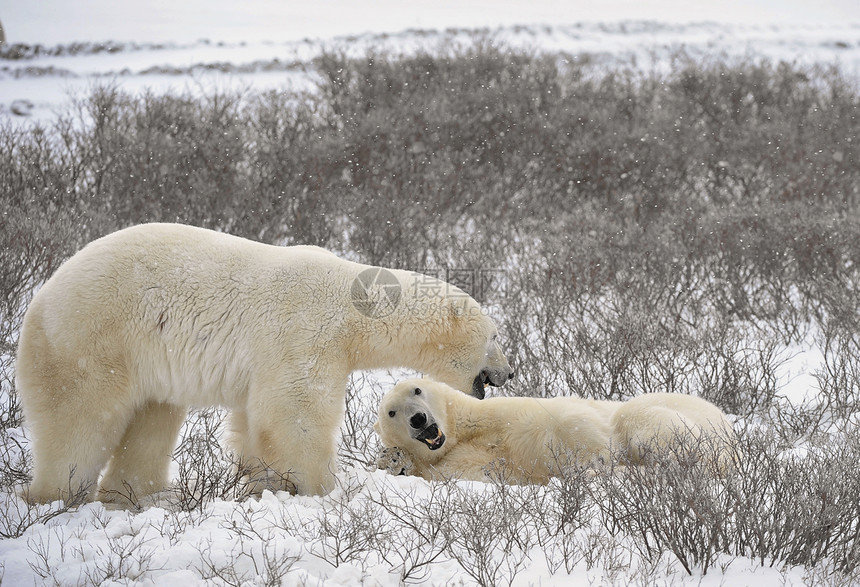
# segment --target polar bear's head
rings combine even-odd
[[[362,283],[360,278],[366,271],[376,271],[374,279],[378,280],[381,269],[372,267],[359,274],[360,287],[354,287],[353,302],[358,319],[345,337],[348,356],[355,360],[349,369],[400,366],[415,369],[460,391],[482,399],[487,385],[501,386],[512,377],[513,372],[499,344],[497,328],[485,309],[473,298],[455,286],[431,277],[399,270],[385,270],[387,291],[391,297],[387,298],[386,313],[377,313],[380,295],[370,285]]]
[[[457,391],[442,383],[426,379],[410,379],[399,383],[383,397],[380,403],[378,416],[374,429],[386,447],[398,447],[411,455],[413,459],[429,464],[437,463],[457,441],[449,437],[453,432],[448,410],[451,395],[460,395]]]
[[[456,300],[450,300],[446,312],[447,321],[438,338],[429,342],[426,354],[440,359],[428,372],[433,378],[480,399],[484,399],[486,386],[501,386],[513,377],[513,371],[500,346],[498,339],[498,331],[493,321],[475,300],[469,297]]]

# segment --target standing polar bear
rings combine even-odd
[[[566,458],[572,458],[581,464],[608,460],[614,451],[621,451],[622,460],[636,465],[645,460],[650,451],[669,446],[679,438],[699,439],[708,436],[712,443],[703,443],[703,459],[715,458],[720,471],[729,470],[734,433],[731,425],[719,408],[700,398],[683,394],[651,393],[623,402],[584,399],[568,397],[545,399],[519,397],[495,398],[480,401],[457,392],[443,383],[424,379],[401,381],[383,397],[374,427],[386,448],[378,466],[391,472],[418,475],[427,479],[452,477],[486,481],[488,468],[493,463],[502,463],[511,480],[523,483],[544,483],[558,473]]]
[[[502,385],[512,372],[496,341],[496,327],[474,300],[452,285],[410,272],[383,269],[346,261],[321,248],[271,246],[208,230],[176,224],[145,224],[121,230],[92,242],[63,264],[36,294],[23,320],[16,365],[17,385],[33,440],[34,476],[26,497],[39,503],[59,498],[116,500],[120,494],[146,495],[164,488],[171,453],[188,406],[226,406],[232,410],[232,429],[237,455],[250,469],[254,486],[294,490],[301,494],[321,494],[333,489],[337,434],[343,417],[348,376],[353,370],[402,366],[422,371],[460,390],[482,397],[485,384]],[[99,473],[108,465],[99,485]]]

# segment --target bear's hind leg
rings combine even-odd
[[[76,338],[78,331],[73,328],[59,336],[49,336],[45,324],[60,324],[60,315],[49,314],[52,320],[44,319],[44,307],[34,300],[25,319],[16,360],[16,385],[20,394],[25,424],[32,437],[33,481],[20,493],[30,502],[44,503],[62,499],[69,505],[89,501],[95,492],[100,472],[115,450],[133,414],[134,406],[129,397],[129,383],[122,356],[107,356],[103,351],[114,346],[107,341],[100,341],[96,348],[91,344]]]
[[[70,450],[66,447],[52,446],[56,443],[34,441],[33,445],[34,465],[32,482],[22,490],[21,497],[32,503],[49,503],[56,500],[62,500],[68,505],[75,505],[90,501],[95,491],[99,472],[109,458],[108,454],[101,455],[95,454],[83,458],[78,451]]]
[[[673,453],[679,456],[680,443],[686,440],[698,439],[700,432],[699,427],[672,408],[657,405],[644,407],[638,406],[634,409],[620,408],[613,418],[615,439],[625,451],[628,459],[634,464],[642,464],[655,457],[664,458]]]
[[[95,493],[99,475],[119,441],[127,419],[124,415],[115,415],[111,421],[94,423],[83,418],[76,418],[73,414],[45,411],[37,418],[31,414],[28,422],[33,432],[32,448],[34,459],[33,481],[22,493],[27,500],[36,503],[47,503],[61,498],[69,505],[90,501]]]
[[[177,405],[151,401],[139,407],[125,430],[124,434],[115,451],[99,487],[98,498],[103,501],[125,504],[135,503],[137,499],[162,489],[166,486],[170,458],[174,449],[179,431],[186,415],[186,408]]]

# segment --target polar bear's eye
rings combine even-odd
[[[414,395],[420,395],[422,392],[423,391],[419,388],[416,388],[414,391]]]
[[[388,412],[389,417],[395,417],[396,413],[394,410],[392,410]]]

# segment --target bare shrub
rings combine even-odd
[[[536,539],[525,510],[520,506],[521,502],[512,496],[519,489],[511,485],[502,477],[493,483],[489,491],[475,491],[465,484],[451,484],[448,498],[447,511],[441,531],[447,545],[447,553],[458,562],[465,572],[480,585],[486,586],[505,584],[511,585],[520,571]]]
[[[448,499],[449,483],[432,483],[427,485],[426,492],[403,491],[387,484],[377,493],[371,494],[370,498],[386,515],[385,519],[390,525],[390,549],[379,554],[398,572],[400,581],[404,583],[422,583],[430,576],[430,567],[446,553],[447,544],[443,531],[443,526],[448,518]]]
[[[860,329],[860,298],[855,284],[851,282],[845,284],[833,283],[826,291],[819,344],[824,356],[824,362],[820,370],[814,374],[819,384],[822,399],[833,412],[845,418],[860,410]]]
[[[25,311],[35,290],[60,264],[74,247],[77,240],[72,222],[61,214],[55,215],[48,210],[41,210],[31,203],[21,207],[10,207],[0,218],[0,266],[4,267],[0,275],[0,428],[20,427],[22,416],[19,401],[15,390],[13,365],[18,336]]]
[[[380,507],[372,501],[356,497],[363,487],[348,479],[343,483],[339,483],[335,490],[325,498],[325,503],[317,516],[314,525],[298,529],[311,544],[309,551],[311,555],[321,559],[336,567],[346,563],[356,563],[366,566],[369,553],[386,552],[389,548],[387,530],[379,524]]]
[[[780,355],[781,345],[770,337],[761,336],[754,328],[735,328],[712,330],[713,338],[706,338],[701,351],[692,366],[694,377],[691,391],[698,391],[701,396],[731,413],[745,415],[766,411],[774,404],[778,388],[777,369],[786,359]]]
[[[43,524],[74,509],[74,503],[64,504],[35,505],[28,503],[11,492],[4,492],[0,496],[0,538],[17,538],[23,536],[28,529],[34,525]]]
[[[377,417],[377,407],[381,398],[388,389],[367,373],[355,373],[351,375],[346,394],[346,408],[344,422],[341,427],[341,438],[339,454],[339,459],[342,465],[349,466],[358,466],[366,468],[374,468],[381,443],[373,429],[373,425]],[[364,396],[359,397],[359,389]]]
[[[92,510],[87,522],[97,533],[104,533],[104,540],[82,541],[76,535],[80,529],[70,530],[66,525],[54,525],[49,533],[28,539],[27,543],[30,551],[36,558],[28,563],[36,575],[57,585],[69,584],[69,579],[61,574],[58,562],[76,564],[78,571],[77,583],[94,585],[118,581],[140,580],[149,573],[159,569],[153,565],[152,559],[157,549],[152,545],[153,537],[147,537],[147,525],[136,524],[130,517],[127,530],[117,534],[108,530],[109,519],[104,515],[104,511]]]
[[[25,534],[28,529],[35,525],[43,524],[74,509],[88,498],[92,487],[73,486],[73,475],[70,471],[68,486],[65,493],[69,497],[64,501],[58,501],[48,504],[33,504],[26,500],[26,485],[30,480],[31,465],[29,452],[23,449],[19,440],[7,430],[0,430],[0,465],[2,472],[0,476],[0,538],[17,538]]]
[[[326,53],[312,64],[320,80],[317,93],[129,95],[109,85],[94,89],[51,123],[24,130],[0,120],[0,396],[1,533],[13,538],[67,510],[67,506],[27,506],[10,492],[30,474],[12,363],[21,321],[33,291],[81,244],[124,225],[157,220],[189,222],[271,242],[324,245],[358,260],[412,269],[501,271],[506,287],[478,298],[492,306],[518,375],[501,393],[622,399],[653,391],[696,393],[741,416],[742,440],[734,474],[715,479],[677,452],[651,465],[590,476],[571,468],[546,488],[508,488],[502,476],[485,490],[454,482],[430,484],[413,495],[344,488],[311,525],[284,518],[274,526],[310,540],[313,555],[334,565],[381,559],[405,582],[425,581],[441,558],[454,559],[473,582],[506,583],[518,578],[536,544],[554,569],[603,568],[611,582],[640,555],[643,581],[673,557],[688,571],[710,571],[728,556],[753,556],[762,564],[804,564],[814,579],[851,582],[857,567],[856,413],[858,408],[857,312],[860,181],[857,85],[834,68],[815,68],[751,59],[701,59],[679,52],[665,73],[581,58],[518,51],[484,40],[473,45],[411,55]],[[184,529],[204,519],[213,500],[245,498],[245,468],[221,448],[220,412],[193,413],[176,454],[179,471],[168,541],[182,540]],[[200,572],[217,583],[283,580],[296,556],[255,516],[235,520],[233,565],[202,555]],[[817,330],[825,361],[817,376],[823,401],[815,406],[786,406],[776,396],[781,349]],[[370,466],[376,454],[372,407],[384,389],[356,375],[349,386],[370,391],[365,399],[349,394],[342,439],[342,464]],[[145,568],[147,544],[124,538],[104,565],[79,578],[85,583]],[[34,543],[37,578],[59,580],[47,562],[56,552]]]
[[[697,453],[708,448],[708,442],[684,443],[666,453],[655,452],[652,465],[617,469],[614,475],[599,477],[596,498],[603,524],[609,528],[619,528],[634,538],[634,545],[647,559],[654,560],[665,551],[671,552],[688,573],[706,572],[714,566],[719,553],[754,557],[763,565],[779,563],[811,567],[831,559],[840,573],[853,569],[857,555],[858,519],[855,514],[859,506],[856,475],[849,473],[850,463],[856,456],[856,442],[813,450],[805,455],[784,454],[772,438],[748,432],[741,440],[733,471],[723,478],[715,471],[690,463],[688,449]]]
[[[205,540],[197,546],[201,556],[201,566],[197,569],[203,580],[215,580],[223,584],[238,587],[252,582],[270,587],[280,586],[292,567],[300,558],[300,553],[295,552],[279,538],[283,532],[295,533],[296,528],[274,525],[265,520],[262,511],[258,511],[249,506],[236,505],[229,523],[224,525],[232,542],[229,558],[226,563],[213,558],[211,539]]]
[[[778,436],[784,446],[788,447],[793,446],[800,440],[812,441],[826,433],[834,423],[833,418],[834,414],[830,410],[826,401],[822,402],[795,404],[788,400],[784,400],[777,403],[772,411],[773,430]]]
[[[748,435],[742,442],[738,473],[726,479],[736,505],[735,518],[736,525],[733,550],[739,554],[751,555],[763,564],[776,560],[812,567],[830,558],[841,572],[855,568],[860,530],[858,514],[860,507],[857,476],[853,470],[860,448],[855,438],[849,436],[842,441],[811,449],[807,452],[785,453],[768,436]]]
[[[654,561],[666,551],[672,552],[687,572],[691,574],[696,570],[706,573],[715,561],[717,553],[726,550],[734,504],[726,498],[726,489],[719,479],[721,473],[714,463],[718,462],[719,442],[711,443],[707,437],[696,439],[679,437],[678,441],[661,450],[655,446],[648,456],[646,465],[615,468],[610,474],[599,476],[596,497],[602,522],[607,528],[617,528],[634,537],[634,545],[646,559]],[[700,459],[704,453],[710,458]]]
[[[156,569],[153,565],[152,558],[156,551],[155,547],[147,545],[152,540],[138,534],[134,534],[126,536],[108,537],[106,546],[97,546],[94,553],[89,555],[93,561],[91,567],[84,572],[83,581],[89,584],[102,584],[109,581],[138,580]],[[87,556],[81,553],[81,557],[86,561]]]
[[[247,472],[246,464],[238,461],[222,444],[224,411],[210,408],[192,413],[186,424],[185,432],[174,454],[178,467],[178,476],[175,483],[170,489],[170,500],[174,506],[186,511],[200,510],[208,503],[216,499],[234,499],[246,497]]]
[[[573,454],[557,454],[552,467],[559,472],[546,486],[524,486],[506,491],[504,497],[523,513],[530,530],[529,536],[543,554],[550,573],[556,573],[562,566],[568,574],[587,557],[586,547],[583,543],[583,536],[595,515],[594,504],[588,487],[595,473],[590,467],[578,464]],[[494,479],[494,483],[505,483],[504,476]]]

